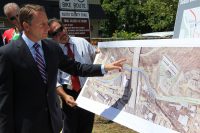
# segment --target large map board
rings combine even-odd
[[[116,70],[109,72],[102,77],[96,77],[88,78],[77,100],[78,106],[121,124],[139,132],[146,133],[173,133],[177,132],[186,133],[200,133],[200,53],[200,39],[163,39],[161,40],[145,40],[125,41],[103,42],[99,43],[99,45],[101,52],[95,60],[94,64],[106,64],[125,57],[127,60],[123,66],[123,70],[120,72]]]
[[[200,36],[200,0],[180,0],[177,12],[175,25],[174,30],[174,38],[199,38]]]

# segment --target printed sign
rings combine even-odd
[[[59,3],[60,9],[67,10],[82,10],[87,11],[88,9],[88,7],[87,0],[60,0]]]
[[[72,36],[81,37],[85,38],[86,40],[90,41],[90,31],[89,16],[88,12],[78,12],[66,11],[62,11],[60,12],[61,20],[63,23],[66,28],[67,26],[68,32],[68,34]]]

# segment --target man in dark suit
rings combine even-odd
[[[51,40],[44,39],[47,37],[49,28],[48,21],[44,8],[41,6],[28,4],[20,9],[19,18],[24,31],[21,37],[16,41],[11,42],[11,45],[7,45],[0,48],[0,133],[58,133],[61,131],[62,125],[61,111],[59,105],[59,101],[57,96],[55,86],[56,88],[57,74],[58,68],[72,75],[91,76],[101,76],[104,72],[115,69],[122,69],[121,63],[125,60],[121,60],[105,65],[83,65],[65,56],[58,44],[57,44]]]

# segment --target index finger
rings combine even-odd
[[[121,59],[114,62],[114,63],[118,64],[119,63],[125,62],[127,59]]]

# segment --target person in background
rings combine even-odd
[[[78,79],[79,84],[78,88],[74,88],[72,76],[60,70],[59,69],[58,73],[57,94],[61,96],[62,102],[62,106],[64,114],[64,126],[63,133],[91,133],[93,128],[94,117],[95,115],[94,114],[79,107],[73,107],[76,105],[74,99],[76,100],[87,78],[85,77],[77,77]],[[49,33],[49,37],[58,42],[63,51],[66,55],[70,56],[70,52],[72,52],[74,56],[70,58],[72,58],[76,61],[80,62],[81,63],[92,64],[94,60],[96,54],[96,50],[88,41],[83,38],[79,37],[71,37],[69,36],[66,28],[61,21],[55,18],[52,19],[50,19],[48,23],[50,28]]]
[[[19,38],[20,34],[20,33],[22,30],[19,20],[19,10],[20,10],[19,6],[15,3],[7,3],[6,6],[5,4],[3,8],[4,12],[4,13],[8,20],[14,27],[9,29],[4,32],[2,36],[4,43],[4,45],[9,43],[12,40],[17,40]]]
[[[4,45],[2,37],[0,37],[0,47]],[[2,36],[2,33],[0,31],[0,36]]]
[[[103,65],[99,64],[94,65],[92,64],[82,64],[73,60],[64,54],[56,42],[47,38],[49,29],[47,16],[44,7],[32,4],[28,4],[20,9],[19,16],[20,23],[23,28],[23,32],[19,39],[9,42],[11,43],[0,48],[0,133],[60,133],[62,126],[62,113],[60,107],[59,100],[56,91],[57,73],[59,69],[75,76],[77,75],[82,76],[102,76],[108,71],[116,69],[121,70],[122,68],[122,64],[125,60],[122,59],[112,63]]]

